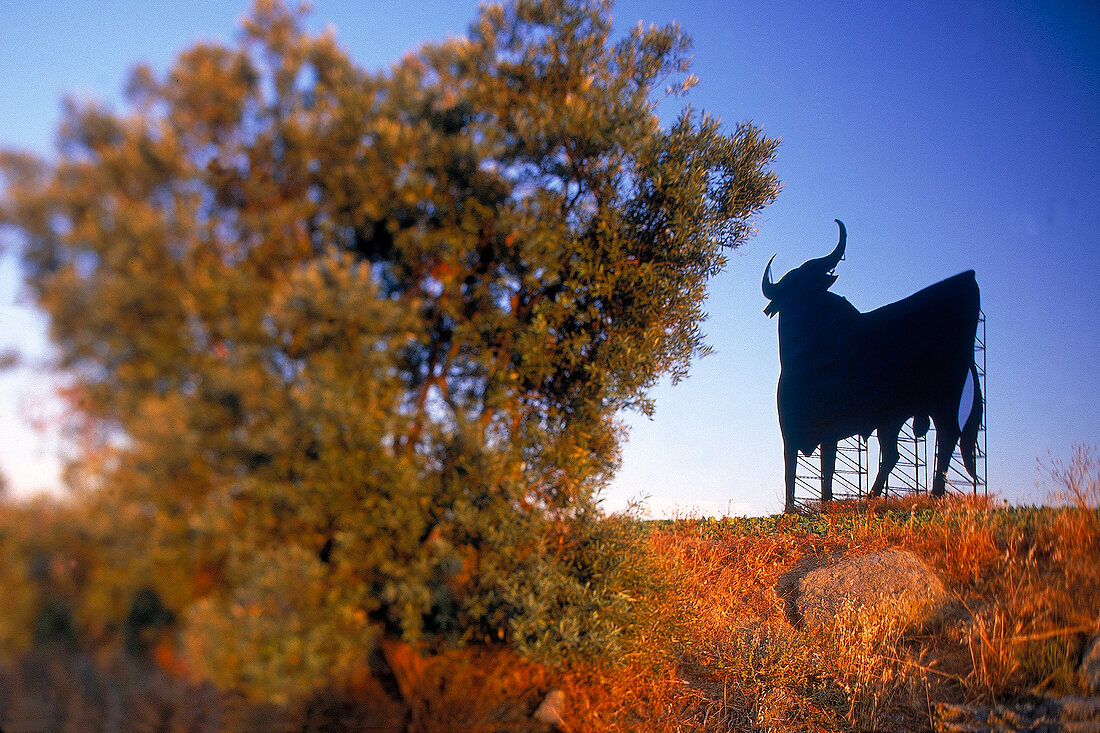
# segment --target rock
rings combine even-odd
[[[1083,687],[1090,692],[1100,692],[1100,636],[1096,636],[1088,646],[1078,670],[1078,676]]]
[[[1046,733],[1095,733],[1100,730],[1100,698],[1088,698],[1066,697],[998,704],[991,706],[938,703],[935,707],[936,717],[934,730],[940,733],[1016,733],[1020,731],[1042,731]]]
[[[559,689],[550,691],[532,715],[533,720],[559,730],[565,728],[565,722],[563,716],[565,701],[565,693]]]
[[[885,625],[896,624],[903,628],[926,623],[936,617],[945,605],[947,597],[943,584],[933,571],[913,554],[902,550],[889,549],[862,556],[843,559],[831,565],[808,571],[798,580],[795,607],[802,623],[807,629],[845,622],[846,617],[854,615],[853,622],[880,621]]]

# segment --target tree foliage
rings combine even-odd
[[[311,681],[381,632],[428,640],[508,639],[525,648],[550,627],[531,616],[555,593],[565,607],[613,608],[607,569],[587,555],[599,490],[617,466],[621,409],[653,410],[648,391],[664,375],[679,379],[706,346],[700,329],[707,281],[725,265],[722,251],[750,237],[753,215],[779,191],[771,166],[777,143],[748,122],[727,133],[715,118],[688,108],[663,128],[657,104],[690,88],[689,39],[676,27],[636,27],[614,41],[608,1],[536,0],[485,6],[465,37],[427,45],[377,74],[359,69],[329,34],[309,35],[299,14],[272,0],[259,0],[235,47],[199,43],[163,74],[138,66],[126,87],[126,110],[67,102],[55,160],[4,152],[1,221],[21,231],[30,286],[50,318],[61,366],[75,376],[69,396],[81,422],[83,452],[71,479],[103,512],[100,539],[119,546],[112,582],[156,585],[173,606],[187,611],[195,647],[227,681],[272,690],[288,676]],[[209,634],[231,625],[234,644],[209,648]],[[143,531],[141,552],[116,539]],[[630,608],[599,623],[628,623]]]

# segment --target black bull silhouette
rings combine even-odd
[[[976,440],[983,405],[974,360],[974,347],[979,311],[979,291],[973,271],[964,272],[924,289],[907,298],[863,314],[842,297],[828,291],[837,278],[831,273],[844,254],[847,230],[838,219],[839,243],[830,255],[808,261],[773,284],[770,260],[762,280],[762,292],[770,301],[764,312],[770,317],[778,313],[781,370],[777,399],[784,445],[786,510],[794,509],[795,476],[798,450],[808,455],[821,446],[822,500],[829,501],[838,441],[858,434],[867,437],[877,430],[881,460],[871,494],[879,495],[898,459],[897,438],[904,423],[911,418],[918,438],[927,432],[930,419],[936,426],[936,458],[932,495],[944,495],[948,466],[958,440],[966,469],[976,479]]]

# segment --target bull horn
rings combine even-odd
[[[772,282],[771,269],[772,262],[775,256],[774,254],[769,261],[764,273],[762,281],[762,291],[764,296],[770,300],[774,299],[777,290],[775,284]]]
[[[830,254],[824,257],[814,259],[804,263],[803,267],[813,271],[819,271],[823,274],[832,271],[843,257],[846,244],[846,230],[844,225],[839,219],[835,219],[840,231],[838,244]]]
[[[827,272],[835,268],[844,255],[846,244],[846,230],[845,226],[841,220],[835,219],[839,229],[839,239],[838,244],[832,253],[824,259],[824,271]]]

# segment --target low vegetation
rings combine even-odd
[[[1100,630],[1096,613],[1100,583],[1094,559],[1097,549],[1096,510],[995,507],[986,500],[956,500],[944,506],[908,501],[848,506],[815,516],[677,522],[654,534],[659,550],[679,559],[683,568],[682,598],[690,604],[691,633],[677,675],[702,695],[667,727],[674,730],[691,716],[703,728],[776,730],[919,729],[931,727],[937,702],[992,702],[1024,696],[1078,694],[1074,673],[1086,641]],[[953,600],[941,620],[927,629],[901,630],[878,618],[864,618],[850,626],[805,631],[791,624],[776,586],[800,563],[889,548],[905,548],[925,560],[943,580]],[[668,689],[677,700],[685,700],[684,690]]]
[[[578,654],[555,655],[552,643],[516,651],[490,641],[430,655],[397,640],[355,663],[310,695],[276,704],[255,702],[196,677],[178,646],[179,631],[172,613],[148,608],[115,624],[90,618],[91,608],[66,608],[94,549],[81,547],[79,528],[47,518],[57,507],[6,505],[2,515],[6,556],[29,559],[28,563],[6,563],[5,574],[28,568],[23,578],[7,578],[1,634],[9,659],[0,681],[0,726],[13,725],[29,694],[52,695],[54,715],[92,714],[113,699],[146,711],[129,729],[316,730],[325,725],[375,726],[382,730],[539,730],[529,716],[548,691],[557,687],[567,694],[566,723],[571,730],[924,730],[936,728],[945,704],[985,705],[1083,694],[1076,671],[1087,643],[1100,632],[1100,577],[1094,561],[1100,551],[1100,511],[1094,498],[1078,493],[1066,506],[1014,507],[981,497],[934,502],[921,498],[839,504],[818,513],[753,518],[685,519],[654,522],[618,517],[604,519],[602,535],[588,538],[591,553],[613,552],[621,559],[590,582],[616,583],[638,613],[618,646],[612,629]],[[837,558],[868,554],[889,548],[903,549],[921,558],[942,580],[951,599],[938,620],[919,628],[902,628],[886,619],[864,615],[854,623],[811,629],[791,620],[783,579]],[[578,612],[598,617],[604,610],[565,601],[547,612],[541,632],[554,639],[566,638]],[[1095,487],[1095,477],[1081,476],[1095,461],[1079,449],[1072,462],[1051,472],[1063,487]],[[50,536],[71,547],[43,545]]]

